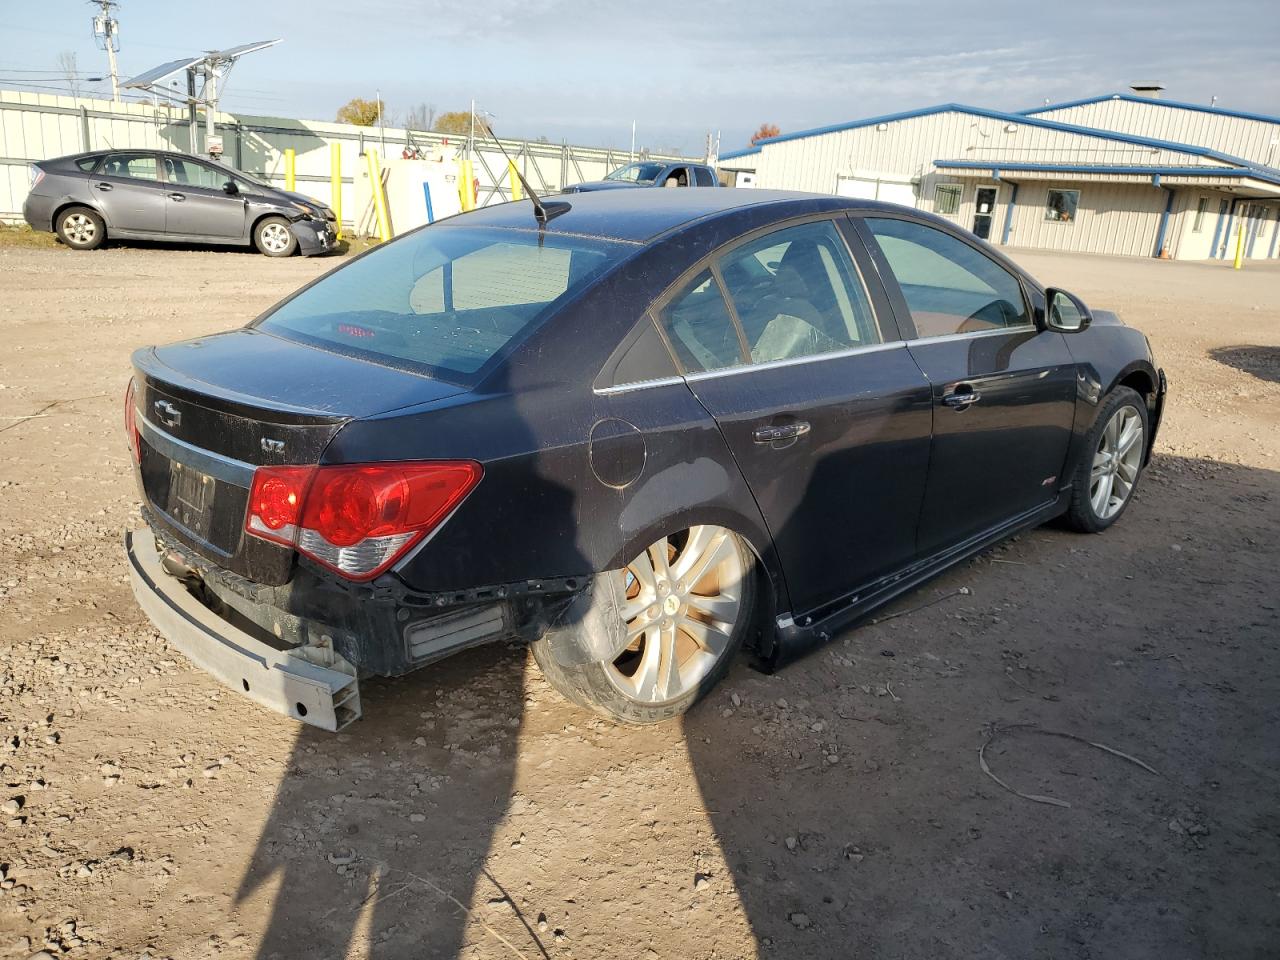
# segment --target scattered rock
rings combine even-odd
[[[789,922],[798,929],[804,930],[811,928],[812,922],[806,913],[800,912],[794,912],[788,915]]]
[[[25,797],[17,796],[6,801],[0,805],[0,811],[11,816],[17,815],[21,810],[25,802]]]

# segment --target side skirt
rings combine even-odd
[[[1062,514],[1066,508],[1068,494],[1060,494],[1056,500],[1013,518],[999,526],[923,560],[916,562],[896,573],[850,595],[842,601],[827,605],[797,620],[789,613],[776,617],[776,640],[772,656],[763,667],[770,672],[804,656],[829,642],[838,632],[854,624],[871,612],[933,578],[956,564],[1021,531],[1038,526]]]

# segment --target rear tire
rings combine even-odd
[[[298,241],[291,228],[289,221],[283,217],[273,216],[264,219],[255,226],[254,233],[254,243],[259,252],[270,257],[287,257],[292,255],[298,250]]]
[[[1081,456],[1072,478],[1070,506],[1064,518],[1066,525],[1079,532],[1098,533],[1113,525],[1128,507],[1143,470],[1149,429],[1149,418],[1145,400],[1129,387],[1118,386],[1108,395],[1085,440]]]
[[[696,526],[651,545],[625,568],[599,575],[617,578],[625,602],[620,614],[628,644],[616,657],[608,660],[591,659],[587,652],[595,648],[583,627],[590,618],[569,629],[570,656],[559,655],[546,636],[532,644],[533,655],[548,682],[571,701],[617,722],[642,726],[681,716],[723,678],[753,625],[756,614],[757,577],[752,553],[738,535],[720,526]]]
[[[59,239],[70,248],[77,250],[91,250],[99,248],[106,239],[105,222],[99,214],[87,207],[76,206],[67,208],[59,213],[55,225],[55,231]]]

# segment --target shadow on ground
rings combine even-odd
[[[1280,624],[1274,582],[1280,554],[1280,474],[1201,460],[1158,456],[1123,522],[1103,537],[1083,537],[1041,527],[945,575],[808,659],[768,678],[742,666],[684,721],[683,741],[717,853],[677,891],[638,874],[637,862],[676,855],[628,838],[647,801],[666,796],[667,784],[639,785],[625,801],[570,779],[562,764],[540,763],[532,776],[549,797],[561,779],[563,804],[542,804],[537,823],[570,847],[600,819],[617,823],[617,845],[567,851],[568,862],[608,861],[595,881],[534,857],[497,879],[486,870],[509,852],[494,837],[529,801],[512,790],[529,746],[524,652],[504,647],[475,651],[403,680],[370,685],[365,720],[338,737],[303,731],[243,884],[241,900],[263,896],[272,917],[259,957],[340,957],[355,942],[371,957],[723,956],[715,923],[699,921],[699,901],[740,904],[757,954],[768,957],[1260,958],[1274,955],[1280,820],[1273,797],[1279,758]],[[587,947],[540,928],[521,895],[530,877],[577,907],[596,936]],[[635,754],[671,733],[604,727],[599,735],[610,769],[636,768]],[[639,936],[630,913],[660,918],[665,911],[691,918],[663,945]],[[1002,729],[986,752],[992,773],[1022,792],[1055,797],[1070,807],[1022,800],[982,772],[976,751],[994,729]],[[1102,749],[1012,724],[1075,734],[1143,759],[1158,775]],[[506,919],[496,934],[475,923],[451,898],[479,912],[496,902]],[[550,731],[591,719],[560,703]],[[576,738],[563,735],[559,748],[567,759]]]
[[[1209,355],[1217,361],[1268,382],[1280,383],[1280,346],[1243,345],[1223,348],[1216,348],[1209,351]]]

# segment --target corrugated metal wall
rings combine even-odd
[[[1175,150],[1156,149],[1095,137],[953,111],[888,122],[883,130],[866,126],[762,145],[756,166],[759,187],[835,193],[837,176],[903,176],[924,178],[931,174],[933,160],[946,159],[1013,162],[1185,164],[1211,163]],[[921,206],[928,208],[932,194],[929,184],[921,183]]]
[[[1020,185],[1018,200],[1014,212],[1010,245],[1053,250],[1150,257],[1154,255],[1159,219],[1167,201],[1167,193],[1159,188],[1109,183],[1047,183],[1025,182]],[[1080,202],[1076,217],[1071,223],[1045,219],[1050,189],[1075,189],[1080,191]]]
[[[1156,101],[1144,102],[1122,99],[1113,99],[1094,103],[1035,113],[1039,118],[1202,146],[1270,166],[1280,163],[1280,124],[1176,107]]]
[[[103,148],[143,148],[191,151],[191,141],[185,111],[136,103],[115,104],[110,101],[0,90],[0,220],[19,220],[29,181],[29,162]],[[218,129],[224,140],[224,160],[231,165],[283,187],[285,148],[295,149],[297,190],[330,202],[330,142],[341,144],[344,212],[350,220],[354,213],[353,177],[360,168],[365,147],[378,149],[387,157],[398,157],[409,140],[426,150],[449,140],[452,146],[466,139],[416,131],[221,113],[218,117]],[[504,140],[504,145],[536,191],[554,192],[566,185],[598,179],[629,160],[628,152],[552,143]],[[492,142],[478,142],[476,169],[480,203],[499,202],[509,197],[506,160]],[[196,147],[204,146],[201,130]]]

